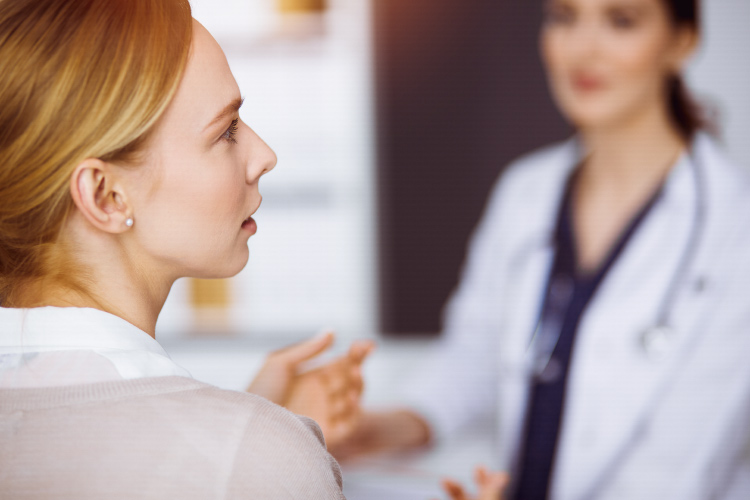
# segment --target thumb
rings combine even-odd
[[[334,340],[335,334],[330,331],[326,331],[309,339],[287,347],[278,351],[274,354],[278,361],[288,366],[295,366],[320,354],[331,346]]]

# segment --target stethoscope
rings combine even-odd
[[[676,331],[670,320],[671,313],[680,290],[695,259],[705,226],[707,207],[707,198],[702,165],[700,164],[697,152],[693,149],[688,158],[694,180],[696,199],[689,236],[658,307],[655,322],[641,332],[639,339],[640,347],[644,354],[652,358],[660,358],[666,353],[676,337]],[[538,381],[554,381],[560,374],[560,366],[552,356],[560,338],[564,313],[573,291],[573,285],[569,280],[552,277],[547,298],[528,345],[525,364],[529,376]]]
[[[703,169],[694,146],[688,157],[695,184],[696,203],[694,208],[690,232],[678,262],[659,305],[654,323],[639,334],[639,342],[642,352],[648,357],[658,359],[668,352],[678,333],[670,321],[671,314],[682,286],[687,278],[689,270],[694,263],[706,224],[707,196]],[[555,380],[561,375],[560,366],[553,357],[554,350],[560,338],[564,311],[572,291],[572,283],[563,280],[549,283],[549,304],[546,304],[538,320],[527,349],[526,370],[530,381],[542,382]],[[581,498],[591,500],[598,498],[603,489],[617,472],[620,465],[637,445],[641,436],[645,435],[648,423],[645,417],[635,425],[627,445],[621,448]],[[652,394],[651,406],[658,404],[665,390],[666,383]]]

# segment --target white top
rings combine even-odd
[[[93,309],[47,307],[30,309],[0,309],[0,497],[31,500],[62,499],[91,500],[106,499],[204,499],[343,500],[341,469],[325,448],[322,432],[312,420],[296,415],[256,395],[220,389],[191,379],[186,371],[175,364],[151,336],[118,317]]]
[[[96,309],[45,307],[25,309],[0,307],[0,388],[46,387],[153,377],[173,376],[190,377],[189,372],[172,361],[160,344],[150,335],[119,317]]]

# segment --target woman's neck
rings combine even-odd
[[[581,132],[586,155],[574,187],[573,218],[579,268],[587,272],[598,269],[630,221],[655,193],[685,148],[684,140],[666,117],[666,113],[650,113],[619,126]]]
[[[601,188],[614,187],[621,192],[632,189],[639,190],[649,186],[655,186],[663,180],[686,147],[685,140],[669,119],[667,113],[654,110],[643,114],[629,121],[612,126],[581,131],[581,135],[586,156],[581,173],[582,183],[601,186]]]
[[[85,245],[70,245],[63,236],[55,246],[59,256],[55,258],[52,267],[56,272],[60,269],[75,269],[75,275],[67,278],[62,273],[25,284],[7,306],[14,307],[85,307],[98,309],[120,317],[154,337],[157,320],[174,280],[161,275],[158,269],[146,269],[142,264],[129,257],[130,253],[119,241],[86,229],[84,221],[71,217],[68,234],[76,233],[75,241],[86,241]]]

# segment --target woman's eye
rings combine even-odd
[[[232,143],[237,143],[236,136],[238,129],[239,118],[235,118],[231,123],[228,129],[224,133],[221,137],[221,139],[226,140]]]
[[[637,24],[637,17],[631,14],[615,12],[609,15],[610,20],[610,24],[615,28],[620,29],[629,29],[634,28]]]

